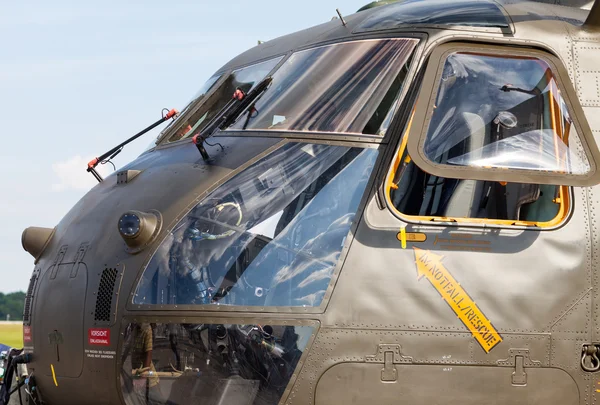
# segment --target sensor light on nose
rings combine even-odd
[[[125,213],[119,220],[119,231],[121,235],[125,238],[134,238],[140,234],[141,226],[141,221],[139,216],[134,213]]]
[[[142,250],[152,242],[160,231],[162,221],[160,212],[152,210],[150,212],[132,211],[125,212],[118,220],[118,229],[119,233],[125,242],[130,253],[136,253]]]

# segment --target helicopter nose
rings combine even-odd
[[[55,229],[39,227],[28,227],[23,231],[22,236],[22,245],[25,251],[31,254],[34,258],[36,262],[42,254],[50,241],[54,233]]]

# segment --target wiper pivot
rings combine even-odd
[[[196,146],[204,160],[209,160],[210,157],[204,147],[204,142],[218,130],[223,130],[233,124],[238,117],[247,109],[251,108],[252,103],[267,89],[272,82],[272,77],[268,76],[253,89],[246,94],[241,89],[237,88],[233,94],[232,98],[221,110],[213,120],[209,122],[201,132],[192,137],[192,141]]]

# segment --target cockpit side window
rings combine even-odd
[[[594,170],[594,143],[590,144],[581,136],[570,105],[559,85],[559,79],[553,67],[545,59],[535,56],[487,53],[458,51],[447,52],[440,64],[437,85],[430,100],[432,109],[424,123],[419,123],[419,108],[424,108],[423,97],[427,97],[427,89],[422,89],[414,112],[387,180],[387,201],[402,214],[416,220],[485,223],[547,227],[558,225],[568,216],[570,199],[569,184],[578,182]]]
[[[569,187],[543,184],[513,183],[501,181],[487,181],[468,179],[459,179],[435,176],[424,171],[412,160],[406,148],[406,142],[408,138],[408,130],[403,136],[403,142],[390,172],[387,184],[387,196],[390,206],[408,220],[419,221],[445,221],[459,223],[484,223],[502,225],[534,226],[542,228],[553,227],[563,222],[567,216],[570,208],[570,196]]]
[[[462,166],[552,171],[583,175],[589,173],[590,165],[585,155],[580,155],[581,147],[563,98],[548,64],[538,58],[512,58],[504,56],[452,53],[446,60],[434,110],[424,143],[424,155],[434,163]],[[574,136],[570,139],[571,130]]]
[[[595,169],[599,160],[597,147],[567,76],[552,57],[540,52],[499,50],[495,48],[463,46],[443,46],[432,54],[424,79],[424,85],[417,105],[408,143],[408,151],[419,167],[430,174],[458,179],[556,185],[590,185],[600,182],[599,172]]]

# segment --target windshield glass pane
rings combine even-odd
[[[289,143],[242,172],[213,192],[186,216],[161,245],[145,270],[134,297],[134,304],[187,305],[284,306],[319,306],[333,274],[375,162],[377,150],[318,144]]]
[[[301,365],[299,361],[315,330],[314,326],[266,324],[199,324],[189,323],[132,323],[127,325],[123,337],[121,387],[126,405],[152,404],[187,405],[193,404],[212,405],[277,405],[290,381],[297,375]]]
[[[204,96],[213,86],[218,80],[221,76],[222,75],[218,74],[211,77],[192,98],[188,103],[188,106],[202,96]]]
[[[196,93],[191,99],[191,100],[187,102],[185,106],[181,111],[180,115],[186,114],[187,110],[195,103],[198,101],[211,89],[221,76],[220,74],[216,74],[207,80],[203,86]],[[181,128],[181,124],[178,119],[173,125],[173,121],[170,121],[167,127],[160,132],[156,139],[152,141],[152,143],[145,148],[144,151],[145,152],[156,146],[163,137],[164,134],[170,132],[173,127]]]
[[[260,63],[236,70],[231,72],[227,77],[212,94],[207,97],[203,103],[194,107],[195,111],[188,117],[176,123],[175,128],[168,136],[167,142],[171,142],[190,137],[200,132],[223,108],[231,99],[236,89],[240,89],[246,93],[252,89],[270,73],[283,57],[280,57]],[[197,101],[215,84],[220,76],[213,76],[198,93],[192,102]]]
[[[444,68],[434,110],[423,148],[426,157],[433,162],[446,165],[560,172],[579,175],[589,173],[590,167],[580,140],[549,65],[539,58],[483,55],[463,53],[453,53],[447,58]]]
[[[408,62],[418,41],[414,39],[392,39],[388,40],[369,40],[330,45],[293,53],[273,75],[273,81],[270,86],[248,111],[228,129],[309,131],[384,135],[401,93],[408,67]]]

